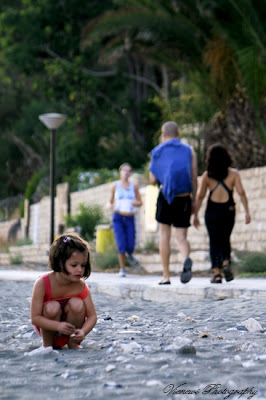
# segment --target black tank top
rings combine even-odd
[[[234,206],[235,204],[234,200],[233,199],[233,191],[228,188],[226,184],[222,181],[218,181],[216,185],[213,190],[210,191],[208,199],[208,203],[219,204],[231,206]],[[212,201],[211,198],[212,193],[214,192],[219,185],[222,185],[227,192],[229,196],[228,200],[225,202],[220,203]]]

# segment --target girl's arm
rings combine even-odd
[[[249,211],[248,202],[245,191],[242,184],[240,175],[238,171],[235,171],[235,186],[238,194],[245,210],[245,223],[248,224],[249,224],[251,219],[250,216]]]
[[[57,331],[58,325],[58,321],[53,321],[48,319],[42,315],[43,313],[43,306],[45,294],[45,286],[42,278],[40,277],[34,284],[32,297],[30,311],[32,324],[37,326],[40,328],[53,331]]]
[[[134,185],[135,197],[135,199],[133,201],[133,206],[140,207],[142,204],[142,200],[140,195],[139,190],[137,185]]]
[[[202,204],[202,202],[206,194],[206,193],[208,186],[208,180],[207,171],[205,171],[202,176],[200,187],[197,195],[196,198],[195,210],[194,217],[193,225],[197,228],[199,227],[200,223],[198,217],[198,213]]]

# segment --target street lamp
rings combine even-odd
[[[55,133],[57,129],[61,126],[66,119],[66,115],[62,114],[54,113],[46,113],[48,114],[43,114],[39,116],[40,121],[49,129],[51,133],[50,144],[50,244],[52,244],[54,237],[54,194],[55,190],[54,189],[55,167]]]

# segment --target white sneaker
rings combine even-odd
[[[126,273],[125,269],[121,269],[119,273],[119,276],[122,277],[126,277]]]

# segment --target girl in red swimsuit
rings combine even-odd
[[[65,236],[61,236],[54,241],[50,248],[49,261],[49,266],[53,271],[38,278],[34,285],[31,304],[31,320],[36,330],[42,337],[44,347],[49,347],[60,348],[67,344],[70,349],[80,348],[80,344],[88,333],[92,330],[96,323],[97,317],[94,305],[87,286],[84,281],[91,274],[90,253],[88,243],[77,235],[72,234]]]

